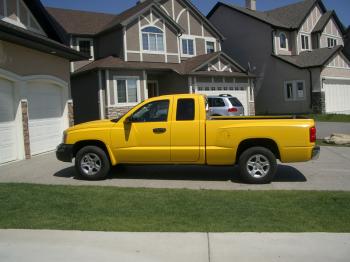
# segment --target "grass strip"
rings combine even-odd
[[[134,189],[110,187],[57,186],[21,184],[0,184],[0,228],[7,229],[49,229],[72,230],[147,232],[350,232],[350,192],[289,191],[228,191],[157,189]]]
[[[334,114],[315,114],[311,115],[307,115],[308,118],[311,118],[315,120],[315,121],[322,122],[350,122],[350,115]]]

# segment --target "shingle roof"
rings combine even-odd
[[[290,28],[296,29],[300,27],[302,23],[305,19],[311,10],[314,5],[318,2],[320,1],[317,0],[306,0],[293,4],[287,5],[282,7],[270,10],[265,12],[268,16],[275,19],[279,21],[285,25]]]
[[[251,10],[246,8],[235,5],[229,4],[222,2],[218,2],[214,8],[210,12],[207,17],[209,18],[215,11],[219,6],[225,6],[247,15],[275,27],[287,29],[299,29],[309,13],[313,7],[318,3],[324,12],[326,10],[321,0],[303,0],[303,1],[293,4],[288,5],[278,8],[270,10],[264,12]]]
[[[122,59],[115,57],[111,56],[94,61],[83,67],[77,70],[74,75],[97,69],[119,69],[146,70],[144,69],[152,70],[156,70],[173,71],[181,75],[193,75],[197,74],[204,75],[222,75],[219,73],[224,73],[224,75],[252,77],[253,75],[249,74],[243,69],[235,62],[233,61],[236,68],[237,72],[197,72],[196,69],[201,66],[215,58],[221,55],[228,59],[226,55],[220,51],[215,53],[209,54],[199,56],[186,60],[179,64],[173,63],[165,63],[143,62],[127,62]]]
[[[325,65],[334,54],[342,49],[342,46],[337,46],[333,48],[324,48],[316,49],[312,51],[308,51],[302,52],[299,55],[295,56],[277,55],[274,57],[277,57],[282,60],[286,62],[301,68],[321,67],[321,66]]]
[[[49,13],[63,28],[68,34],[91,35],[97,34],[99,32],[108,24],[115,19],[117,15],[102,13],[81,11],[75,10],[63,9],[59,8],[45,7]]]

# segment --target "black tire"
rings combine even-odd
[[[89,180],[100,180],[105,179],[108,174],[110,170],[110,162],[108,157],[104,150],[98,147],[94,146],[86,146],[81,149],[77,152],[75,159],[75,166],[76,170],[80,177]]]
[[[251,147],[243,152],[240,156],[239,159],[240,176],[246,183],[255,184],[265,184],[270,183],[273,179],[275,175],[277,168],[277,163],[275,155],[268,149],[263,147]]]

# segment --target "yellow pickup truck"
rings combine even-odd
[[[215,117],[209,118],[207,114],[208,108],[206,96],[193,94],[171,95],[152,98],[141,103],[118,119],[95,121],[82,124],[70,128],[64,132],[63,143],[57,147],[56,155],[59,160],[70,163],[75,158],[75,166],[79,175],[86,179],[93,180],[105,178],[108,174],[111,166],[122,164],[176,164],[199,165],[232,165],[239,164],[241,177],[248,183],[267,183],[271,182],[275,174],[277,166],[276,158],[284,163],[308,161],[318,157],[321,148],[315,146],[316,132],[314,120],[291,117]]]

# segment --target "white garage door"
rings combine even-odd
[[[16,128],[15,119],[14,90],[12,82],[11,82],[0,77],[0,164],[11,161],[15,160],[17,157]]]
[[[29,128],[30,138],[31,154],[34,155],[54,150],[61,140],[62,136],[63,123],[62,119],[63,115],[62,96],[62,88],[57,85],[45,82],[30,82],[28,85],[28,96]]]
[[[204,94],[208,96],[215,96],[223,94],[229,94],[236,98],[241,102],[244,107],[245,116],[246,115],[248,115],[248,94],[247,87],[234,87],[230,86],[226,87],[220,87],[201,85],[199,84],[197,89],[197,93],[202,94]]]
[[[324,82],[325,94],[326,113],[346,114],[350,114],[350,80],[346,81],[347,80],[327,80]]]

